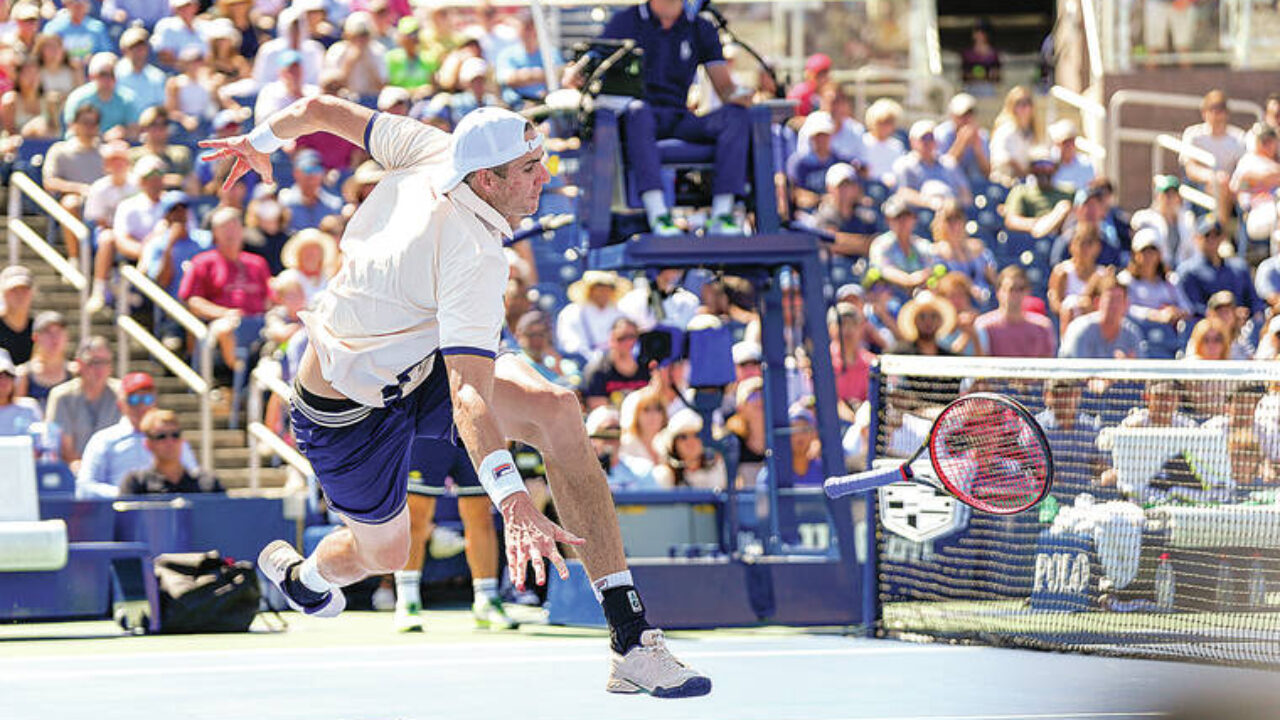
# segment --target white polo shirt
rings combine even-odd
[[[450,135],[409,118],[377,113],[366,131],[366,144],[373,158],[389,171],[353,215],[340,242],[344,263],[310,311],[300,313],[320,362],[323,377],[345,396],[369,407],[382,407],[416,388],[431,371],[434,354],[468,354],[495,357],[505,316],[503,298],[509,270],[502,241],[512,230],[504,218],[463,183],[445,195],[437,192],[431,182],[431,169],[450,157]]]

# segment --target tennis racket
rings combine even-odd
[[[1031,508],[1049,492],[1054,475],[1054,467],[1048,442],[1042,429],[1025,407],[1007,396],[988,393],[974,393],[957,399],[946,406],[934,422],[924,443],[901,467],[879,469],[827,479],[824,484],[825,493],[832,498],[868,491],[894,482],[912,480],[942,489],[973,508],[995,514],[1014,514]],[[927,449],[936,477],[915,476],[910,467]]]

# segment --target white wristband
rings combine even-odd
[[[255,127],[249,134],[248,138],[250,145],[256,150],[269,155],[282,147],[285,142],[275,134],[267,121]]]
[[[509,496],[518,492],[527,492],[522,478],[516,467],[513,457],[506,449],[491,452],[482,462],[478,470],[479,480],[495,506],[500,508],[500,503]]]

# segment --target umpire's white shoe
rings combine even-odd
[[[710,693],[712,684],[710,678],[689,667],[674,657],[667,647],[661,630],[652,629],[642,632],[640,644],[623,655],[612,653],[612,671],[606,687],[607,691],[615,693],[647,693],[655,697],[668,698],[681,698],[702,696]]]
[[[285,587],[285,582],[291,568],[305,559],[285,540],[276,540],[266,546],[261,552],[258,558],[258,567],[263,573],[281,592],[294,610],[316,617],[334,617],[343,611],[346,605],[345,596],[340,588],[336,587],[324,594],[318,602],[306,604],[291,596]]]

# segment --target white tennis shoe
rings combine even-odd
[[[258,558],[258,567],[269,580],[279,589],[293,609],[311,616],[325,618],[337,616],[344,610],[346,605],[345,596],[340,588],[334,587],[318,604],[307,606],[293,598],[285,588],[284,583],[292,566],[301,562],[305,559],[285,540],[276,540],[266,546],[261,552]]]
[[[614,693],[647,693],[655,697],[666,698],[682,698],[702,696],[710,693],[712,684],[710,679],[676,659],[666,646],[665,638],[661,630],[651,629],[641,633],[640,644],[623,655],[612,653],[612,671],[605,690]]]

